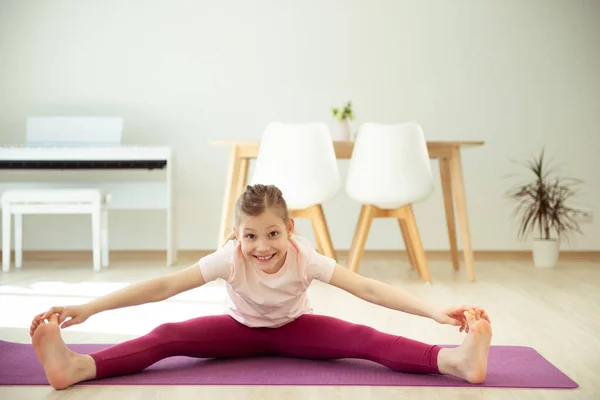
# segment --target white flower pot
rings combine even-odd
[[[533,255],[534,265],[539,268],[552,268],[556,266],[558,260],[559,250],[559,244],[558,240],[553,239],[547,240],[539,239],[535,239],[533,245]]]
[[[332,132],[332,136],[334,141],[350,141],[350,130],[349,123],[348,119],[345,119],[338,122],[336,129]]]

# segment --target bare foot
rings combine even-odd
[[[56,313],[49,318],[48,323],[42,320],[41,314],[35,317],[30,332],[32,336],[32,344],[39,360],[43,367],[47,378],[51,386],[56,389],[64,389],[78,382],[95,377],[95,364],[91,356],[78,354],[71,351],[66,345],[62,339]]]
[[[33,337],[35,331],[39,325],[39,324],[43,322],[41,318],[41,316],[45,313],[42,313],[35,316],[30,327],[30,336]]]
[[[446,349],[442,349],[438,357],[438,366],[441,373],[458,377],[464,379],[470,383],[477,384],[483,383],[487,373],[487,363],[492,334],[491,324],[486,320],[481,318],[479,314],[476,313],[464,312],[469,326],[469,332],[461,345],[456,348]]]

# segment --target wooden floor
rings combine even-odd
[[[58,392],[49,387],[0,387],[0,399],[167,399],[171,400],[195,398],[220,399],[381,399],[394,398],[443,399],[596,399],[600,398],[600,299],[600,264],[596,261],[565,261],[553,270],[535,269],[530,262],[521,260],[485,260],[477,262],[477,283],[467,283],[464,270],[453,272],[449,261],[435,260],[429,262],[434,284],[425,286],[402,258],[367,253],[358,272],[406,289],[423,298],[443,306],[473,304],[486,308],[492,320],[494,345],[521,345],[533,347],[579,384],[581,388],[573,390],[524,390],[472,388],[392,387],[334,387],[282,386],[278,387],[164,386],[113,387],[109,386],[79,386]],[[186,266],[167,268],[158,261],[114,261],[109,270],[93,274],[90,262],[72,261],[59,262],[25,261],[22,271],[0,275],[0,339],[30,344],[28,330],[32,316],[54,305],[80,303],[128,284]],[[114,343],[146,333],[160,323],[221,312],[224,290],[221,283],[215,282],[160,303],[112,311],[94,316],[83,324],[66,329],[63,333],[66,343]],[[439,325],[427,319],[403,314],[367,303],[332,287],[316,282],[309,290],[315,312],[335,316],[422,341],[445,344],[459,344],[463,336],[452,327]]]

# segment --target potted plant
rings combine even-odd
[[[526,167],[533,176],[531,181],[516,186],[508,195],[518,203],[514,213],[520,215],[519,229],[518,234],[521,239],[528,233],[537,233],[537,237],[534,237],[533,250],[534,266],[542,268],[550,268],[555,266],[558,260],[560,239],[565,238],[572,232],[582,233],[575,217],[580,211],[568,206],[567,202],[577,193],[575,187],[581,180],[571,178],[551,177],[552,170],[547,167],[543,148],[541,154],[527,163]]]
[[[350,100],[343,105],[345,106],[337,108],[332,108],[332,114],[339,122],[338,136],[340,140],[346,141],[350,141],[350,133],[349,120],[354,120],[354,114],[352,108],[352,104]]]

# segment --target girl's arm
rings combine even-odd
[[[359,275],[338,264],[335,268],[334,272],[329,283],[350,293],[368,302],[392,309],[437,320],[439,319],[441,315],[445,315],[444,311],[418,298],[403,290],[397,289],[382,282]]]
[[[183,270],[167,275],[133,284],[124,288],[93,300],[87,303],[76,306],[67,306],[53,307],[43,314],[42,319],[48,318],[52,313],[60,313],[59,323],[61,323],[68,317],[75,318],[78,316],[82,322],[90,316],[103,311],[161,301],[177,294],[206,284],[199,267],[195,264]],[[78,323],[74,321],[67,326]]]
[[[136,283],[102,297],[97,298],[88,304],[93,314],[108,310],[132,306],[161,301],[185,291],[204,285],[204,279],[198,266],[192,265],[186,269],[167,275]]]

